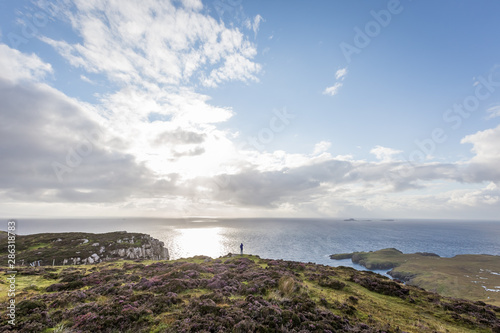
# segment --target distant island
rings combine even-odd
[[[175,260],[166,260],[163,244],[157,253],[145,251],[153,248],[156,240],[147,235],[121,232],[102,234],[74,233],[19,236],[19,254],[28,261],[34,258],[55,258],[55,265],[25,265],[16,267],[16,319],[14,328],[9,324],[7,307],[0,308],[0,331],[14,330],[20,332],[243,332],[383,332],[392,333],[415,332],[500,332],[500,308],[490,304],[446,297],[412,286],[406,285],[369,271],[360,271],[347,267],[337,267],[281,260],[263,259],[257,256],[231,254],[215,259],[204,256]],[[0,284],[0,302],[6,304],[9,285],[4,278]],[[97,260],[85,260],[102,246],[106,247]],[[77,253],[82,255],[80,261],[65,260]],[[0,235],[0,244],[6,249],[6,239]],[[2,274],[7,274],[9,268],[1,267]],[[104,253],[117,253],[118,257],[113,257]],[[119,254],[134,253],[132,257]]]
[[[486,255],[458,255],[452,258],[441,258],[436,254],[423,252],[410,254],[405,254],[395,248],[390,248],[372,252],[357,252],[331,255],[330,258],[338,260],[350,259],[354,262],[372,270],[391,270],[387,273],[394,278],[404,281],[407,285],[414,285],[447,296],[465,298],[475,301],[479,301],[500,306],[500,256]]]
[[[346,218],[348,219],[344,219],[344,221],[351,222],[357,221],[356,219],[352,218]],[[393,219],[383,219],[379,221],[387,222],[391,222],[396,220]],[[361,220],[364,221],[373,221],[370,219],[364,219],[366,220]]]

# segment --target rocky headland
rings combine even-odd
[[[406,254],[394,248],[390,248],[371,252],[357,252],[331,255],[330,258],[336,260],[351,259],[353,263],[357,263],[371,270],[391,270],[387,273],[394,278],[403,281],[409,285],[414,285],[429,290],[434,291],[446,296],[456,297],[479,301],[500,306],[500,256],[486,255],[460,255],[450,258],[443,258],[433,253],[421,252]]]
[[[119,231],[107,233],[82,233],[78,232],[58,233],[46,233],[16,236],[16,260],[18,266],[74,265],[99,263],[105,261],[120,259],[136,259],[169,260],[168,250],[162,242],[146,234]],[[0,247],[6,249],[7,241],[6,237],[0,237]],[[3,251],[0,257],[1,262],[7,262],[7,251]]]

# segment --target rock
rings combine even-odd
[[[395,279],[403,281],[405,283],[409,282],[418,275],[410,273],[402,272],[398,272],[393,270],[393,269],[387,273],[389,275]]]
[[[110,251],[110,253],[113,257],[115,255],[121,258],[126,259],[152,259],[169,260],[169,255],[168,250],[164,247],[164,243],[147,235],[143,235],[139,238],[142,242],[142,247],[137,247],[121,248]],[[137,239],[132,237],[130,238],[126,238],[120,239],[117,243],[123,244],[130,243],[136,243]]]
[[[437,254],[428,252],[416,252],[416,254],[418,254],[422,256],[438,257],[441,257]]]
[[[93,243],[92,246],[96,247],[100,245],[99,243]]]
[[[351,259],[354,254],[355,253],[344,253],[340,254],[334,254],[330,255],[330,259],[338,260]]]

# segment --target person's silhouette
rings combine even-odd
[[[243,252],[243,243],[241,243],[240,246],[240,253],[242,256]]]

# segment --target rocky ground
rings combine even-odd
[[[201,257],[172,261],[132,261],[120,260],[90,265],[26,267],[20,268],[17,277],[16,325],[12,327],[8,324],[4,305],[0,309],[0,331],[11,329],[16,332],[500,332],[500,308],[483,303],[443,297],[435,293],[399,283],[370,272],[362,272],[346,267],[335,267],[278,260],[267,260],[255,256],[239,255],[215,259]],[[5,305],[8,285],[3,278],[0,284],[0,301]]]

